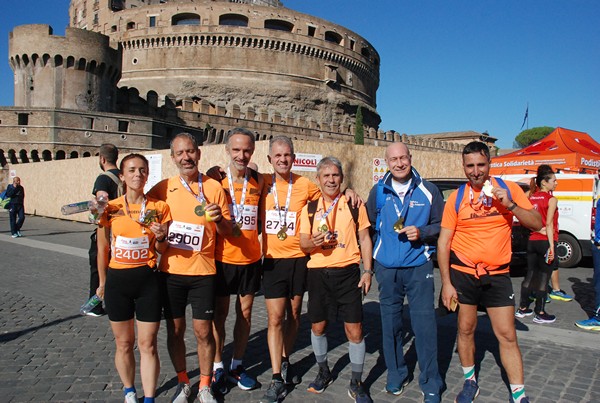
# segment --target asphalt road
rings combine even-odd
[[[8,215],[3,209],[0,218],[0,401],[12,402],[33,401],[63,401],[86,402],[122,401],[121,383],[113,365],[114,343],[107,318],[80,317],[77,310],[87,297],[89,269],[86,255],[92,226],[75,222],[28,216],[23,231],[24,238],[12,239],[8,230]],[[591,261],[584,261],[581,267],[561,270],[561,287],[576,298],[568,303],[554,301],[547,306],[547,311],[557,316],[557,321],[550,325],[535,324],[528,318],[516,320],[518,335],[524,361],[527,394],[536,402],[600,402],[600,334],[580,330],[573,325],[574,321],[587,318],[586,309],[592,309],[593,298]],[[304,380],[286,397],[285,402],[340,402],[351,401],[346,392],[350,371],[346,340],[340,324],[331,325],[328,335],[330,352],[329,360],[337,380],[321,395],[308,394],[305,389],[318,372],[311,352],[308,319],[303,315],[300,333],[292,359]],[[412,381],[400,398],[383,393],[386,374],[381,348],[380,318],[376,289],[367,296],[364,303],[367,351],[364,380],[375,402],[422,401],[418,381]],[[477,332],[477,361],[481,393],[476,402],[509,401],[506,379],[500,365],[498,347],[486,314],[481,312]],[[271,377],[266,338],[266,312],[263,298],[259,294],[254,305],[252,331],[244,363],[263,385],[262,389],[246,392],[233,388],[223,402],[259,402]],[[438,362],[447,386],[442,401],[452,401],[462,386],[462,372],[455,348],[456,334],[456,315],[438,317]],[[176,388],[176,378],[167,354],[165,328],[161,326],[158,343],[162,365],[157,400],[166,403]],[[414,337],[408,325],[404,334],[406,359],[415,379],[420,375],[415,354]],[[189,331],[187,337],[189,375],[196,389],[199,375],[192,335]],[[229,323],[225,357],[231,357],[231,327]],[[513,278],[513,285],[518,295],[521,278]],[[439,275],[436,271],[436,286],[439,291]],[[138,375],[137,388],[141,391]]]

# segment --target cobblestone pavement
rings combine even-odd
[[[121,384],[113,364],[114,342],[106,317],[95,318],[79,316],[78,307],[86,300],[89,271],[86,255],[92,226],[66,221],[28,216],[23,230],[24,238],[12,239],[8,230],[8,216],[4,210],[0,214],[0,386],[0,402],[47,401],[65,401],[86,402],[122,401]],[[557,323],[550,325],[533,324],[530,318],[517,320],[518,334],[524,361],[527,394],[536,402],[600,402],[600,363],[598,359],[600,334],[578,330],[572,322],[588,317],[585,312],[593,303],[591,262],[585,261],[580,268],[561,270],[562,288],[576,296],[576,300],[568,303],[553,301],[546,309],[557,316]],[[346,389],[351,375],[346,341],[340,323],[329,328],[330,364],[337,379],[322,395],[306,393],[306,386],[315,377],[317,370],[310,349],[309,323],[304,313],[296,352],[291,358],[304,381],[290,392],[284,402],[350,402]],[[379,309],[376,290],[367,295],[364,306],[367,351],[364,379],[374,402],[418,402],[422,399],[417,380],[413,380],[400,398],[384,393],[386,369],[382,358]],[[271,377],[266,338],[266,313],[263,296],[257,296],[254,307],[252,331],[245,359],[249,371],[263,384],[261,389],[245,392],[233,386],[222,402],[259,402]],[[498,345],[494,338],[486,315],[481,313],[477,334],[477,362],[481,369],[479,377],[481,392],[477,402],[509,401],[506,378],[499,364]],[[439,365],[447,386],[442,401],[453,401],[462,384],[462,373],[455,348],[456,334],[456,316],[448,315],[438,317]],[[176,378],[167,354],[165,327],[161,326],[159,344],[162,365],[157,402],[168,402],[176,386]],[[196,390],[199,374],[192,334],[187,331],[188,369]],[[407,361],[415,379],[419,374],[411,331],[404,334]],[[229,325],[225,357],[230,358],[232,329]],[[517,295],[521,278],[512,279]],[[439,292],[439,276],[436,271],[436,284]],[[142,391],[138,375],[137,388]]]

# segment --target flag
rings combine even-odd
[[[522,130],[524,125],[525,125],[526,121],[528,122],[528,104],[526,110],[524,117],[524,118],[521,128]]]

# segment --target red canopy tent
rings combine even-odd
[[[492,175],[535,173],[539,165],[546,164],[550,165],[555,171],[565,173],[596,173],[600,168],[600,144],[586,133],[579,132],[559,127],[542,139],[520,150],[504,155],[492,158],[491,171]]]

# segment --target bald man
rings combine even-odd
[[[440,394],[443,383],[438,369],[437,356],[437,331],[434,307],[434,284],[432,254],[435,250],[444,206],[443,198],[436,186],[422,179],[412,165],[412,157],[407,146],[399,142],[387,146],[385,158],[389,171],[371,190],[367,203],[368,216],[375,231],[373,246],[374,269],[379,289],[384,356],[388,371],[386,391],[394,395],[401,395],[411,376],[404,360],[402,341],[404,297],[408,299],[412,329],[415,335],[417,355],[420,371],[419,382],[425,402],[440,403]]]

